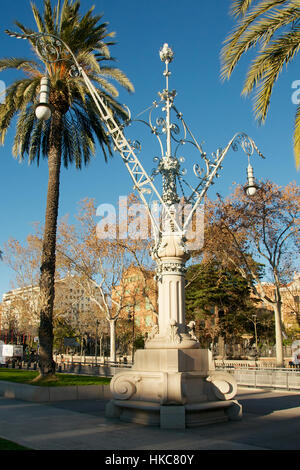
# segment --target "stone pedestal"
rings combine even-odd
[[[110,388],[113,396],[106,409],[106,417],[119,417],[121,421],[132,422],[147,425],[156,425],[163,428],[176,429],[225,421],[232,419],[240,419],[242,414],[241,406],[233,399],[237,388],[235,380],[229,373],[215,371],[210,351],[202,349],[150,349],[148,350],[137,350],[135,357],[135,363],[132,370],[124,370],[113,377]]]
[[[131,370],[124,370],[113,377],[110,386],[113,398],[106,408],[106,417],[117,417],[123,421],[151,425],[157,425],[163,428],[178,429],[225,421],[229,419],[240,419],[242,413],[241,406],[233,400],[237,389],[235,378],[228,373],[216,371],[210,350],[202,349],[193,331],[194,321],[185,326],[185,300],[184,296],[185,284],[185,263],[189,256],[186,250],[183,235],[171,231],[172,227],[170,222],[170,231],[164,233],[160,241],[153,251],[153,256],[157,262],[157,272],[159,297],[158,301],[159,307],[158,323],[154,327],[145,344],[145,349],[135,352],[135,364]]]

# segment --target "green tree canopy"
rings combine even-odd
[[[194,265],[190,266],[187,271],[186,303],[187,315],[192,317],[198,313],[206,314],[210,314],[212,307],[217,307],[221,310],[226,310],[230,309],[235,311],[239,308],[245,307],[245,300],[249,298],[249,288],[246,281],[237,271],[226,269],[219,263],[212,261],[212,262]]]

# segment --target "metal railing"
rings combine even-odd
[[[56,361],[56,371],[59,373],[69,373],[87,375],[95,375],[107,377],[112,377],[116,372],[125,368],[131,368],[132,364],[119,361],[114,362],[112,361],[106,360],[102,362],[96,361],[94,357],[89,357],[87,361],[76,361],[68,357],[62,361]],[[17,360],[13,360],[1,365],[2,368],[29,370],[38,370],[38,359],[31,361]]]
[[[266,365],[262,364],[257,361],[228,361],[216,360],[215,365],[216,369],[226,371],[233,375],[238,385],[257,388],[266,388],[292,390],[300,390],[300,367],[291,367],[279,368],[271,364]],[[118,362],[112,362],[108,361],[95,363],[95,361],[85,362],[67,360],[57,364],[57,372],[110,377],[114,376],[117,372],[125,368],[131,369],[132,365]],[[10,364],[2,365],[2,369],[5,367],[19,369],[38,370],[38,362],[12,361]]]
[[[215,358],[214,360],[216,367],[227,368],[241,368],[246,369],[254,367],[260,369],[271,369],[278,368],[276,364],[276,360],[273,356],[273,358],[269,358],[245,359],[219,359]],[[291,369],[296,369],[300,367],[292,364],[292,358],[285,358],[284,365],[284,369],[288,368]]]
[[[292,390],[300,390],[300,367],[287,367],[281,368],[274,366],[269,366],[267,367],[245,364],[242,367],[236,364],[232,365],[228,364],[222,365],[219,360],[216,366],[216,370],[225,370],[233,375],[238,385],[243,386],[247,386],[257,388],[266,388]]]
[[[235,370],[234,375],[238,385],[249,385],[257,388],[264,387],[279,389],[294,390],[300,390],[300,371],[288,369],[288,370],[281,369],[263,370],[257,370],[255,369],[251,371],[239,370]]]

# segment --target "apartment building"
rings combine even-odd
[[[292,281],[284,286],[280,289],[282,302],[282,316],[283,322],[287,328],[292,328],[297,325],[299,326],[300,322],[300,273],[295,273]]]
[[[124,273],[120,284],[116,287],[112,293],[112,297],[117,300],[122,304],[122,309],[119,318],[122,319],[134,318],[134,323],[142,333],[149,332],[158,321],[157,313],[158,309],[157,300],[158,295],[157,288],[157,284],[154,278],[154,272],[131,265]]]
[[[5,329],[14,324],[21,328],[25,325],[31,329],[37,328],[39,321],[39,308],[38,303],[40,288],[36,285],[34,286],[27,286],[9,291],[3,295],[1,307],[2,313],[0,320],[0,326],[1,330]],[[95,303],[85,289],[79,284],[74,276],[68,276],[55,282],[55,291],[54,314],[76,315],[81,314],[92,313],[95,308]],[[92,293],[94,298],[100,301],[102,297],[95,286]]]

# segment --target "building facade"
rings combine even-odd
[[[157,284],[152,271],[147,270],[131,265],[124,273],[121,281],[112,294],[113,298],[121,302],[122,306],[119,318],[124,320],[128,319],[132,319],[135,325],[142,334],[150,332],[154,325],[158,324],[158,306],[157,299],[158,293],[157,288]]]
[[[1,307],[2,312],[0,324],[1,331],[16,328],[20,331],[27,331],[36,332],[39,324],[39,286],[27,286],[9,291],[3,295]],[[66,316],[70,318],[86,314],[92,314],[95,309],[95,303],[86,291],[77,281],[72,275],[55,281],[55,290],[54,315],[59,315]],[[95,287],[93,297],[100,302],[101,298],[100,294]]]
[[[293,328],[300,325],[300,273],[295,273],[292,281],[284,286],[280,289],[282,304],[282,318],[284,325],[288,328]]]

